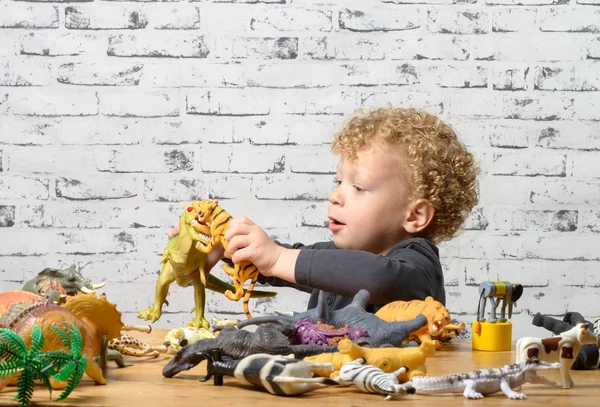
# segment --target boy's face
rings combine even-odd
[[[403,226],[408,214],[407,210],[410,191],[407,185],[408,174],[404,174],[407,170],[402,170],[400,161],[402,156],[399,148],[383,147],[374,144],[358,152],[357,159],[352,161],[341,157],[337,167],[336,181],[338,185],[329,196],[328,216],[330,221],[329,227],[333,234],[333,240],[338,248],[362,250],[377,254],[385,254],[397,243],[410,237]]]

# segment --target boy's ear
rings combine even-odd
[[[431,202],[424,198],[420,198],[409,205],[407,217],[404,222],[404,228],[408,233],[415,234],[423,231],[432,221],[435,215],[435,208]]]

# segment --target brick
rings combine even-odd
[[[65,33],[50,31],[52,32],[28,32],[20,37],[20,54],[25,55],[50,56],[68,56],[91,55],[105,55],[106,44],[107,40],[103,37],[96,34],[86,34],[79,32],[71,32]]]
[[[253,184],[251,176],[237,175],[225,175],[218,173],[214,174],[205,174],[208,186],[208,199],[241,199],[247,206],[247,199],[245,198],[252,196],[252,186]]]
[[[173,174],[169,175],[155,175],[144,178],[144,200],[152,202],[188,202],[203,196],[207,196],[207,188],[200,177],[182,177],[181,174]]]
[[[537,19],[537,9],[518,8],[508,8],[504,9],[494,10],[491,17],[492,19],[492,32],[500,32],[504,33],[511,32],[528,32],[537,30],[536,17]]]
[[[3,290],[7,290],[6,284],[8,281],[15,283],[14,289],[22,289],[24,282],[31,279],[46,267],[62,268],[66,268],[70,265],[63,263],[64,256],[60,255],[50,255],[48,256],[32,256],[28,257],[20,256],[3,256],[3,260],[0,266],[0,280],[2,283]]]
[[[179,116],[179,109],[180,101],[178,92],[130,93],[100,93],[99,98],[100,112],[105,115],[109,116],[132,117],[152,117]]]
[[[298,228],[301,226],[299,220],[301,210],[305,203],[301,201],[296,202],[288,201],[283,207],[278,201],[252,200],[248,200],[248,196],[240,204],[236,205],[232,202],[224,203],[232,216],[246,216],[257,224],[266,229],[283,228]],[[326,211],[326,203],[324,206]]]
[[[73,6],[67,6],[65,9],[65,27],[69,29],[90,29],[94,30],[117,29],[139,29],[144,28],[148,25],[148,20],[142,8],[136,5],[132,6],[127,5],[125,6],[107,3],[94,3],[89,5]]]
[[[327,216],[327,205],[324,203],[311,203],[309,204],[304,204],[299,211],[300,213],[300,226],[305,227],[327,227],[329,223]]]
[[[0,48],[0,57],[9,56],[15,56],[19,55],[19,40],[15,33],[3,33],[3,44]]]
[[[461,258],[472,259],[479,259],[483,258],[491,260],[494,259],[520,259],[525,258],[524,237],[517,235],[504,235],[483,231],[466,231],[462,234],[461,249]]]
[[[597,94],[591,93],[578,93],[573,95],[573,109],[575,113],[575,119],[600,121],[600,101]]]
[[[386,53],[387,58],[391,59],[410,60],[419,60],[423,59],[438,60],[467,60],[469,57],[469,43],[467,39],[445,35],[394,39],[393,43],[388,49]]]
[[[107,52],[107,56],[128,57],[151,57],[158,58],[162,57],[167,58],[171,57],[176,58],[206,58],[209,53],[209,51],[204,42],[204,36],[192,32],[170,31],[159,31],[155,32],[145,32],[138,34],[120,34],[108,37],[109,44]]]
[[[529,205],[532,203],[531,198],[531,194],[534,184],[544,184],[548,181],[527,177],[501,176],[493,176],[485,174],[479,177],[479,205],[484,207],[495,205],[505,205],[510,206]]]
[[[355,106],[359,106],[370,109],[377,108],[387,104],[392,100],[394,101],[394,106],[417,107],[425,110],[432,114],[438,115],[444,112],[448,105],[448,100],[438,93],[435,94],[423,91],[413,92],[405,90],[399,91],[372,91],[361,93]]]
[[[134,197],[138,195],[138,184],[136,179],[121,175],[117,176],[109,175],[95,175],[75,178],[59,177],[56,180],[56,197],[71,200],[94,200],[117,199],[122,199]]]
[[[102,223],[103,227],[119,229],[126,228],[171,228],[178,224],[180,216],[184,213],[185,205],[170,205],[166,206],[162,203],[161,206],[144,204],[143,206],[119,207],[113,206],[108,209],[104,215]],[[164,237],[164,244],[167,245],[167,235],[165,232]]]
[[[572,232],[578,229],[578,210],[531,210],[516,208],[496,207],[498,208],[491,208],[487,211],[490,222],[489,230],[519,231],[552,232]]]
[[[190,5],[183,3],[176,4],[178,5],[161,4],[151,9],[148,9],[149,15],[149,19],[155,29],[176,30],[184,30],[199,29],[201,28],[200,17],[200,10],[198,6]]]
[[[342,128],[342,123],[344,118],[337,116],[275,116],[271,116],[263,118],[251,118],[236,121],[234,125],[234,140],[242,140],[247,137],[252,145],[310,145],[329,144],[334,133]]]
[[[298,37],[244,37],[218,36],[214,42],[214,54],[216,58],[227,59],[259,59],[263,60],[270,59],[296,59],[298,55]]]
[[[582,36],[559,34],[536,34],[532,32],[524,42],[521,33],[509,33],[491,37],[485,36],[479,36],[470,39],[471,43],[470,54],[471,59],[478,60],[517,61],[578,61],[585,58],[585,44],[589,41]],[[520,43],[517,48],[514,43]]]
[[[36,173],[60,173],[89,172],[94,171],[94,164],[95,154],[92,150],[76,149],[69,149],[46,146],[40,147],[29,147],[15,148],[11,149],[9,153],[11,171],[23,173],[31,172]]]
[[[325,114],[330,115],[334,114],[343,115],[349,115],[355,111],[359,105],[359,99],[360,95],[358,91],[348,90],[339,90],[335,89],[314,89],[306,93],[306,114]]]
[[[450,114],[453,115],[477,118],[493,118],[497,117],[501,114],[502,98],[502,94],[488,92],[484,90],[481,90],[477,92],[469,91],[469,98],[462,92],[455,93],[451,94],[449,108],[447,107]]]
[[[511,119],[534,120],[561,120],[570,119],[573,115],[573,99],[563,95],[557,94],[549,94],[541,97],[505,95],[503,102],[503,113],[505,118]]]
[[[523,149],[525,150],[495,152],[493,155],[493,162],[491,170],[492,175],[541,176],[551,176],[566,177],[566,154],[553,151],[546,151]]]
[[[564,9],[554,8],[539,13],[539,24],[541,32],[573,32],[596,33],[600,33],[600,10],[595,10],[587,8],[563,10]]]
[[[341,9],[339,13],[339,29],[359,32],[388,31],[398,31],[411,30],[420,28],[423,23],[423,16],[419,9],[408,9],[403,11],[403,13],[398,13],[397,8],[374,8],[368,11],[345,9]]]
[[[486,88],[488,79],[488,71],[486,67],[480,66],[448,65],[434,65],[420,70],[420,77],[422,85],[434,85],[445,88]]]
[[[579,210],[579,227],[583,232],[587,232],[600,233],[600,211],[593,209],[588,209],[584,210]]]
[[[9,104],[8,101],[8,94],[2,93],[0,93],[0,115],[4,115],[8,113]],[[1,116],[0,119],[2,119]]]
[[[312,59],[321,60],[335,59],[340,60],[383,60],[385,56],[388,44],[379,37],[372,38],[365,34],[352,35],[332,33],[329,37],[304,37],[300,38],[299,50],[302,55]]]
[[[332,30],[332,12],[328,10],[324,11],[319,10],[297,9],[271,9],[267,8],[261,10],[252,17],[250,21],[250,29],[256,31],[268,30],[269,31],[323,31],[327,32]]]
[[[592,205],[597,205],[600,201],[597,191],[600,186],[600,180],[594,179],[583,180],[566,178],[564,179],[546,180],[542,182],[537,182],[531,186],[530,199],[530,203],[543,205],[547,204],[554,205],[558,204],[571,205],[581,205],[585,204]]]
[[[444,121],[450,126],[451,126],[457,135],[459,140],[464,143],[467,147],[484,148],[488,148],[490,145],[490,136],[487,134],[488,130],[486,124],[475,120],[457,120],[452,119]]]
[[[168,124],[151,120],[112,118],[82,118],[72,117],[50,118],[9,116],[0,118],[0,131],[3,135],[6,143],[17,145],[38,145],[61,144],[86,145],[139,144],[144,136],[152,137],[160,132],[167,132],[171,130]],[[87,137],[82,137],[83,133]]]
[[[486,136],[488,136],[492,147],[507,148],[513,149],[522,148],[527,148],[530,144],[530,138],[533,132],[530,127],[523,125],[511,125],[497,124],[488,126],[485,131]]]
[[[554,149],[574,149],[594,151],[600,150],[600,135],[595,124],[591,124],[587,125],[581,122],[563,122],[561,123],[554,123],[550,126],[544,128],[534,134],[537,146]]]
[[[535,68],[534,87],[535,90],[554,90],[577,91],[595,91],[600,90],[600,73],[597,67],[593,65],[574,65],[569,66],[540,66]]]
[[[58,6],[53,5],[39,4],[31,5],[27,3],[7,2],[0,6],[0,28],[25,28],[29,29],[46,28],[59,28],[59,23]]]
[[[142,282],[151,283],[155,283],[161,266],[158,259],[151,258],[147,259],[113,259],[109,258],[93,259],[84,259],[77,263],[78,268],[83,275],[88,278],[93,278],[93,282],[109,282],[103,289],[107,289],[111,285],[121,283],[137,283]],[[118,311],[122,311],[119,303]],[[114,301],[114,297],[108,301]]]
[[[549,275],[547,272],[549,266],[546,261],[540,260],[525,259],[513,260],[509,259],[499,260],[460,259],[465,271],[465,282],[467,286],[478,286],[481,282],[486,280],[495,281],[513,281],[523,285],[528,290],[534,287],[547,287],[549,284]]]
[[[89,116],[98,114],[98,98],[95,92],[84,91],[46,90],[42,93],[37,92],[33,93],[29,92],[15,93],[11,94],[8,102],[12,113],[16,115],[37,116]]]
[[[155,137],[152,142],[163,144],[197,144],[202,142],[217,143],[242,143],[245,139],[244,133],[234,134],[234,127],[238,120],[230,117],[208,116],[195,116],[189,115],[182,124],[180,128],[170,133],[165,132],[163,138],[159,139]]]
[[[578,260],[583,259],[594,260],[598,260],[600,256],[594,251],[595,244],[600,242],[600,235],[567,234],[563,233],[559,235],[535,236],[525,240],[525,248],[527,253],[530,257],[541,258],[556,260]]]
[[[184,171],[190,171],[194,169],[194,152],[183,149],[136,147],[121,148],[118,149],[100,151],[95,153],[95,157],[96,167],[98,171],[118,173],[147,172],[166,173]]]
[[[338,157],[332,154],[328,145],[322,145],[318,146],[304,146],[294,148],[293,153],[288,154],[289,166],[292,173],[321,174],[332,174],[332,184],[334,179],[333,175],[336,171],[336,166],[338,161]],[[309,161],[306,157],[310,157]]]
[[[284,172],[286,164],[286,158],[281,149],[274,147],[269,148],[265,146],[257,147],[251,147],[244,145],[207,144],[202,147],[202,171],[206,172],[260,173],[279,173]]]
[[[49,180],[46,178],[26,177],[15,175],[16,176],[3,175],[0,179],[0,199],[10,200],[11,199],[32,199],[45,200],[49,198]]]
[[[53,81],[50,64],[41,62],[33,64],[29,61],[23,60],[9,60],[5,59],[0,61],[0,86],[45,86],[50,85]]]
[[[561,5],[570,3],[568,0],[486,0],[485,3],[489,5],[516,5],[533,6],[556,5]]]
[[[255,66],[245,66],[246,71],[245,75],[248,86],[255,87],[282,88],[302,88],[325,87],[334,84],[333,78],[345,78],[343,72],[349,75],[352,74],[344,69],[345,64],[341,66],[330,64],[324,65],[320,63],[307,64],[306,62],[301,64],[263,64]],[[383,70],[382,66],[379,70]]]
[[[591,5],[596,5],[600,4],[600,0],[576,0],[577,5],[578,4]]]
[[[275,228],[268,230],[269,235],[274,239],[282,242],[291,243],[300,242],[304,244],[309,244],[315,242],[331,241],[331,233],[327,228],[321,227],[303,227],[301,228]]]
[[[473,10],[466,10],[456,11],[445,9],[434,9],[427,12],[427,28],[429,32],[445,34],[485,34],[489,32],[488,28],[490,19],[489,15],[485,12],[480,12]]]
[[[463,226],[464,230],[484,230],[488,229],[489,222],[482,208],[475,207],[471,212],[465,222]]]
[[[178,62],[176,66],[168,64],[156,64],[144,66],[144,75],[151,78],[153,87],[179,88],[184,87],[201,87],[205,88],[234,87],[241,87],[246,85],[246,72],[250,67],[235,63],[212,63],[199,65],[196,61],[192,64],[187,64],[188,60]]]
[[[142,74],[143,65],[130,63],[124,64],[114,64],[78,62],[79,63],[68,63],[60,65],[58,69],[58,82],[67,84],[78,85],[124,86],[134,86],[138,85]]]
[[[285,3],[289,0],[213,0],[213,3],[233,3],[254,4],[287,4]],[[196,0],[199,1],[203,1],[201,0]]]
[[[272,175],[261,177],[255,177],[255,195],[257,199],[274,200],[297,200],[302,201],[311,200],[325,200],[333,189],[333,184],[331,178],[326,176],[320,175],[316,176],[301,174],[297,174],[291,175],[284,174],[280,175]]]
[[[112,212],[93,206],[88,201],[84,204],[79,204],[59,203],[53,202],[46,204],[34,204],[26,205],[20,208],[20,218],[23,225],[34,228],[81,228],[85,229],[94,228],[100,228],[105,217]]]
[[[576,177],[589,178],[594,178],[598,177],[599,172],[600,168],[600,163],[598,159],[598,152],[573,152],[569,154],[572,162],[572,176]]]
[[[528,89],[527,76],[530,68],[524,65],[520,66],[516,66],[513,62],[512,64],[495,65],[492,72],[493,90],[499,90],[516,91]]]
[[[399,86],[404,85],[410,85],[419,83],[419,76],[417,67],[413,65],[404,63],[400,64],[366,63],[360,63],[352,64],[341,64],[341,72],[335,76],[339,78],[340,84],[344,85],[357,86],[395,85]]]
[[[589,39],[586,45],[585,46],[585,58],[594,60],[595,59],[600,59],[600,37],[598,37],[593,39]]]
[[[221,115],[243,116],[244,115],[268,115],[270,112],[270,107],[261,102],[263,101],[260,94],[254,94],[242,93],[236,89],[237,96],[237,100],[233,99],[228,95],[232,92],[222,91],[214,91],[192,92],[187,94],[186,101],[186,110],[188,114]]]
[[[15,205],[0,205],[0,228],[5,228],[14,226],[15,222]]]

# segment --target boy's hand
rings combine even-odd
[[[270,276],[274,276],[277,274],[275,269],[283,248],[277,245],[267,234],[264,230],[246,217],[239,217],[230,220],[228,229],[225,234],[225,238],[228,242],[227,251],[232,254],[231,259],[234,263],[240,263],[244,261],[249,261],[254,264],[263,275]]]

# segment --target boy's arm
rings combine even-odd
[[[444,304],[445,299],[443,275],[436,247],[425,239],[417,238],[396,245],[386,256],[355,250],[318,250],[304,249],[299,252],[295,267],[295,279],[298,284],[349,297],[353,297],[360,289],[367,289],[371,296],[369,302],[373,304],[384,304],[394,301],[420,299],[430,296]]]

